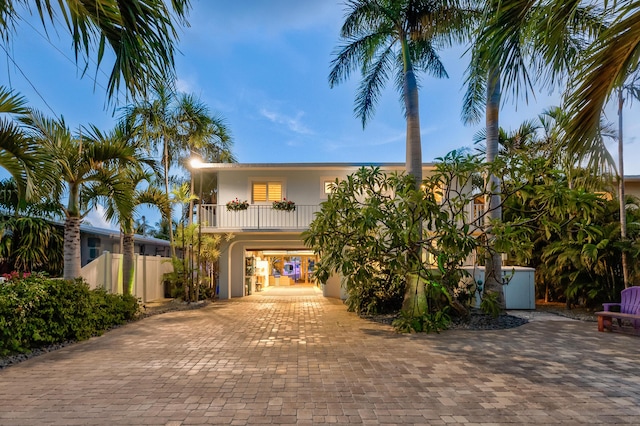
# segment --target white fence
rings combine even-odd
[[[134,278],[132,294],[145,302],[164,298],[163,274],[173,272],[173,266],[169,257],[135,255],[134,270]],[[81,271],[82,278],[89,284],[90,288],[102,288],[112,293],[122,294],[123,290],[122,255],[104,252],[101,256],[83,267]]]

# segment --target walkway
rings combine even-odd
[[[536,315],[531,323],[516,329],[497,331],[452,331],[431,335],[397,335],[386,325],[369,322],[347,312],[341,302],[309,294],[290,297],[277,293],[264,292],[246,298],[212,304],[203,309],[157,315],[109,332],[105,335],[30,360],[0,371],[0,425],[138,424],[169,425],[208,424],[325,424],[329,423],[392,424],[492,424],[640,424],[640,338],[596,331],[596,324],[564,319],[545,322],[544,316]]]

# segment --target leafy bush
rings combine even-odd
[[[33,275],[27,278],[10,280],[0,286],[0,356],[18,352],[25,352],[38,347],[71,340],[82,340],[97,335],[114,326],[122,324],[135,318],[138,311],[138,300],[132,296],[110,294],[101,289],[92,290],[81,280],[70,281],[47,278],[41,275]]]
[[[424,332],[428,333],[433,332],[439,333],[441,331],[446,330],[449,326],[451,319],[448,313],[448,306],[446,306],[438,311],[431,313],[425,313],[421,315],[415,315],[415,313],[402,310],[400,317],[393,321],[392,326],[399,332],[405,333],[418,332]]]
[[[498,299],[499,295],[497,293],[489,292],[485,292],[482,296],[481,304],[480,307],[482,311],[486,314],[490,315],[494,318],[498,317],[501,311],[501,307]]]

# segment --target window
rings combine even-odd
[[[320,178],[320,199],[327,199],[329,194],[335,192],[336,180],[338,179],[335,177],[331,177],[325,176]]]
[[[98,258],[100,255],[100,248],[101,244],[100,238],[90,237],[88,238],[89,258],[91,260]]]
[[[282,182],[252,182],[252,203],[269,202],[282,200],[283,195]]]
[[[334,181],[324,181],[324,194],[326,195],[330,194],[335,191],[334,187],[335,183]]]

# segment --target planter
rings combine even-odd
[[[281,201],[274,201],[271,207],[275,210],[286,211],[290,212],[295,210],[296,209],[295,202],[288,200],[287,201],[286,198]]]
[[[249,204],[247,200],[241,201],[237,198],[234,200],[230,201],[226,203],[226,207],[227,211],[243,211],[248,209],[249,205]]]

